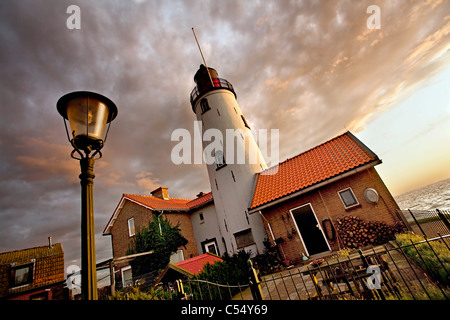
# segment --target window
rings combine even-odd
[[[122,281],[123,287],[131,286],[133,283],[131,266],[127,266],[121,269],[122,278]]]
[[[201,113],[203,114],[209,110],[210,110],[210,107],[208,102],[206,98],[203,98],[200,103],[201,109]]]
[[[203,213],[199,213],[200,223],[204,223],[204,217]]]
[[[206,252],[212,253],[217,255],[218,253],[218,252],[216,244],[216,242],[214,241],[207,243],[204,245],[205,251]]]
[[[246,128],[250,129],[250,127],[247,122],[244,116],[242,115],[241,114],[241,118],[244,123],[245,127],[248,127]]]
[[[347,188],[338,192],[339,195],[345,207],[345,208],[349,208],[355,206],[359,204],[351,188]]]
[[[218,247],[217,242],[215,238],[211,238],[213,239],[206,239],[206,240],[201,242],[202,249],[203,253],[207,253],[208,252],[213,254],[220,255],[220,253]]]
[[[236,242],[238,248],[243,248],[248,246],[254,244],[254,241],[251,229],[248,229],[234,234]]]
[[[33,282],[33,263],[29,263],[31,264],[18,265],[20,266],[13,265],[11,266],[10,281],[10,287],[16,287],[25,285],[30,284]]]
[[[128,218],[128,226],[129,236],[131,237],[135,235],[135,227],[134,218],[130,218],[129,220]]]
[[[222,150],[218,150],[215,152],[216,170],[217,170],[225,166],[226,166],[225,159],[224,155]]]

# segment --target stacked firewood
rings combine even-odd
[[[383,244],[393,239],[395,234],[399,231],[397,227],[388,226],[385,222],[375,221],[365,221],[360,218],[353,216],[345,216],[337,220],[337,231],[344,247],[353,248],[358,248],[370,245],[376,245]]]

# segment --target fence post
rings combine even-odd
[[[251,260],[248,260],[248,264],[250,273],[250,286],[252,294],[254,300],[264,300],[263,297],[262,291],[259,278],[258,271],[254,269],[253,264]]]
[[[409,212],[414,220],[416,224],[419,228],[423,235],[426,240],[427,236],[419,223],[414,215],[410,209],[408,209]]]
[[[184,291],[184,286],[183,288],[182,280],[180,279],[178,280],[176,280],[176,290],[181,298],[181,300],[186,300],[187,295],[186,294]]]

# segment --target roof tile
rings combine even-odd
[[[349,131],[343,134],[287,160],[258,174],[257,180],[250,209],[253,209],[270,202],[306,188],[318,183],[339,175],[371,162],[379,160],[377,156],[353,135]]]
[[[215,255],[208,252],[199,256],[175,263],[173,264],[180,268],[184,269],[186,271],[195,275],[199,274],[207,263],[213,264],[219,261],[223,261],[221,258]]]
[[[140,195],[124,194],[124,197],[156,210],[162,210],[187,211],[191,209],[199,206],[206,203],[212,199],[212,193],[210,192],[194,199],[188,199],[170,198],[165,200],[157,197]]]
[[[34,288],[59,282],[65,280],[64,259],[64,254],[61,243],[56,243],[50,248],[47,246],[43,246],[0,253],[0,296],[22,292]],[[9,288],[9,274],[11,264],[20,265],[27,264],[34,261],[33,282],[28,286],[22,286],[15,288]]]

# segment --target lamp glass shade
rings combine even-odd
[[[99,100],[91,97],[81,97],[72,99],[67,102],[66,109],[67,118],[69,122],[73,139],[73,142],[77,148],[87,151],[101,148],[103,143],[103,136],[105,128],[109,115],[109,109],[107,105]]]

